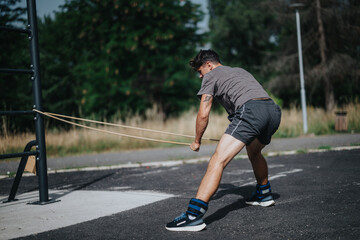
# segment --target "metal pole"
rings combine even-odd
[[[7,201],[4,202],[16,201],[15,200],[15,196],[17,192],[26,164],[28,160],[28,156],[23,156],[19,165],[11,190]],[[24,150],[24,152],[28,152],[30,151],[32,147],[36,145],[36,141],[34,140],[32,141],[30,141],[26,146]]]
[[[42,111],[42,101],[40,71],[39,51],[38,42],[38,33],[37,24],[36,5],[35,0],[27,0],[28,21],[31,34],[29,36],[32,67],[34,72],[32,78],[33,84],[34,100],[34,104],[33,108]],[[36,137],[38,154],[36,160],[39,185],[40,204],[44,204],[49,201],[48,190],[47,167],[46,150],[45,141],[44,124],[42,116],[38,113],[36,113],[35,116]]]
[[[0,26],[0,30],[3,30],[8,31],[21,33],[30,34],[30,30],[26,29],[14,28],[12,27]]]
[[[24,149],[24,152],[17,153],[5,154],[0,155],[0,159],[16,158],[21,157],[28,157],[32,155],[36,155],[39,153],[36,151],[25,151]]]
[[[298,10],[296,7],[296,14],[297,34],[298,49],[299,63],[300,79],[300,83],[301,91],[300,89],[301,97],[301,102],[303,121],[303,129],[305,134],[306,134],[308,130],[307,117],[306,102],[304,82],[303,64],[302,53],[301,33],[300,28],[300,15]]]
[[[34,111],[22,110],[15,110],[13,111],[0,111],[0,116],[6,115],[7,116],[11,116],[26,115],[33,115],[35,114]]]
[[[28,74],[33,74],[33,71],[30,69],[8,69],[0,68],[0,72],[3,73],[13,73]]]

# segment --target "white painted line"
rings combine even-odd
[[[281,172],[278,173],[272,176],[270,176],[269,175],[268,180],[271,180],[282,177],[286,177],[289,173],[290,174],[301,172],[304,170],[302,169],[292,169],[292,170]],[[252,180],[252,181],[247,182],[239,186],[240,187],[246,186],[253,185],[257,184],[256,180]],[[233,182],[231,183],[235,183],[237,182]]]
[[[224,174],[229,175],[233,175],[240,176],[241,174],[248,173],[253,173],[253,170],[251,169],[235,169],[237,170],[229,171],[224,171]]]
[[[283,164],[268,164],[268,168],[270,169],[275,168],[280,168],[286,166]]]
[[[304,170],[302,169],[292,169],[292,170],[281,172],[269,177],[268,179],[271,180],[282,177],[286,177],[289,173],[290,174],[301,172]]]
[[[273,156],[288,155],[292,155],[297,154],[297,151],[293,150],[289,151],[285,151],[273,152],[269,152],[268,151],[267,156],[271,157]]]
[[[154,192],[126,191],[127,192],[104,191],[55,191],[51,190],[49,196],[62,201],[42,206],[36,205],[29,205],[25,203],[38,201],[38,191],[28,193],[17,196],[19,200],[14,202],[0,204],[0,239],[7,239],[16,238],[33,234],[39,233],[88,221],[142,206],[172,197],[173,195]]]

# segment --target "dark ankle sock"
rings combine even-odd
[[[257,184],[257,192],[258,190],[260,194],[272,193],[271,192],[271,188],[269,180],[265,185],[261,185]]]
[[[208,208],[208,203],[205,202],[199,199],[193,198],[192,198],[189,203],[188,209],[187,212],[188,215],[191,215],[195,217],[203,216],[206,212]]]

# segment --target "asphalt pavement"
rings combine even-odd
[[[360,139],[358,134],[340,134],[334,136],[297,138],[293,139],[277,139],[265,150],[269,167],[269,177],[272,187],[276,205],[269,208],[247,206],[244,199],[254,191],[255,181],[249,161],[245,157],[239,156],[228,165],[224,172],[220,187],[209,204],[209,209],[204,218],[207,228],[203,231],[195,233],[179,233],[166,231],[164,225],[185,210],[189,200],[196,194],[197,188],[206,169],[207,163],[205,159],[214,151],[214,146],[205,146],[200,155],[189,156],[178,148],[146,150],[140,151],[136,158],[136,152],[118,153],[84,156],[84,160],[95,159],[101,160],[103,156],[113,156],[115,162],[97,163],[96,168],[89,168],[92,164],[86,164],[87,168],[50,172],[48,179],[51,199],[60,201],[43,206],[26,204],[38,200],[37,180],[36,176],[23,177],[19,188],[16,202],[0,203],[0,239],[182,239],[186,238],[201,239],[360,239],[360,174]],[[0,180],[0,199],[5,201],[14,178],[7,177]],[[176,153],[182,154],[181,158],[169,157]],[[99,171],[101,165],[108,165]]]

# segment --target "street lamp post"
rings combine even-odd
[[[300,20],[299,7],[301,7],[305,5],[300,3],[294,3],[296,4],[291,4],[290,7],[295,8],[296,12],[296,20],[297,32],[298,52],[299,63],[300,81],[300,88],[301,102],[303,121],[303,129],[305,134],[307,133],[308,129],[307,119],[306,100],[305,90],[304,81],[303,61],[302,56],[302,48],[301,37],[300,24]]]

